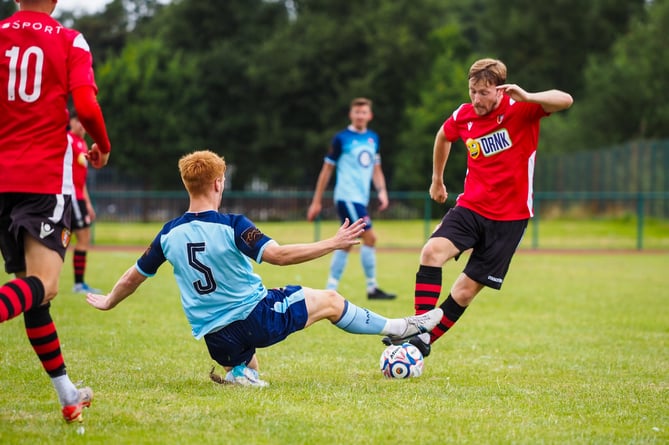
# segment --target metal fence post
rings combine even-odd
[[[534,200],[534,215],[532,223],[533,223],[532,228],[532,249],[537,249],[539,242],[539,216],[540,200],[539,196],[535,195]]]
[[[644,209],[645,205],[644,198],[644,193],[639,192],[637,196],[637,250],[643,250],[643,239],[644,217]]]

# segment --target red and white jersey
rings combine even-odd
[[[0,23],[0,192],[18,192],[52,194],[73,194],[72,171],[73,154],[67,138],[67,126],[68,122],[67,99],[71,91],[82,86],[91,86],[97,91],[92,68],[92,57],[87,42],[79,32],[66,28],[45,13],[26,11],[19,11]]]
[[[84,192],[87,175],[87,160],[86,155],[88,151],[88,147],[85,139],[70,131],[68,134],[70,136],[73,154],[73,164],[72,169],[75,194],[77,200],[85,200]]]
[[[505,94],[498,108],[484,116],[477,116],[471,103],[461,105],[444,123],[442,127],[445,137],[452,142],[462,139],[465,143],[468,150],[467,172],[464,185],[464,192],[457,197],[457,205],[467,208],[489,219],[503,221],[527,219],[533,216],[533,178],[536,152],[538,141],[540,119],[548,115],[539,104],[515,101]]]

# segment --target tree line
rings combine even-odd
[[[141,180],[145,189],[180,189],[176,163],[181,154],[206,147],[223,155],[233,168],[233,185],[240,190],[259,179],[273,188],[312,189],[332,135],[347,124],[348,103],[355,96],[372,98],[375,116],[371,126],[380,134],[383,164],[391,190],[426,190],[430,182],[432,143],[438,127],[459,104],[468,101],[466,70],[480,56],[503,59],[509,70],[508,81],[533,91],[559,87],[575,96],[575,106],[543,122],[540,151],[555,153],[594,149],[633,140],[669,137],[669,106],[661,93],[668,88],[669,57],[665,31],[669,28],[668,0],[556,0],[548,3],[531,0],[359,0],[351,3],[334,0],[228,0],[222,1],[174,0],[166,5],[156,0],[114,0],[98,13],[80,16],[61,10],[56,18],[82,32],[93,50],[99,94],[113,145],[111,165]],[[466,150],[456,144],[451,162],[460,167],[447,169],[446,186],[459,190],[463,179]],[[6,17],[16,10],[13,0],[0,0],[0,13]]]

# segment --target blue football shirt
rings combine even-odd
[[[148,277],[154,276],[161,265],[167,260],[173,267],[175,276],[180,292],[183,309],[192,329],[193,336],[198,339],[235,321],[245,319],[261,299],[268,294],[258,275],[253,272],[252,260],[261,263],[263,251],[272,240],[261,232],[249,219],[242,215],[225,214],[212,210],[199,213],[187,213],[166,223],[147,250],[137,262],[136,267],[141,274]]]
[[[378,135],[373,131],[368,129],[363,132],[358,132],[349,127],[336,134],[333,138],[330,151],[325,158],[325,162],[336,165],[336,181],[334,191],[334,201],[350,201],[367,205],[369,201],[371,181],[373,176],[374,166],[380,162]]]

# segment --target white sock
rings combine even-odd
[[[61,406],[73,405],[79,403],[79,394],[77,389],[73,383],[72,383],[67,374],[65,374],[60,376],[51,378],[52,383],[57,392],[58,396]]]
[[[399,336],[403,335],[406,331],[408,327],[408,322],[403,318],[398,319],[388,319],[380,335],[390,335]]]

